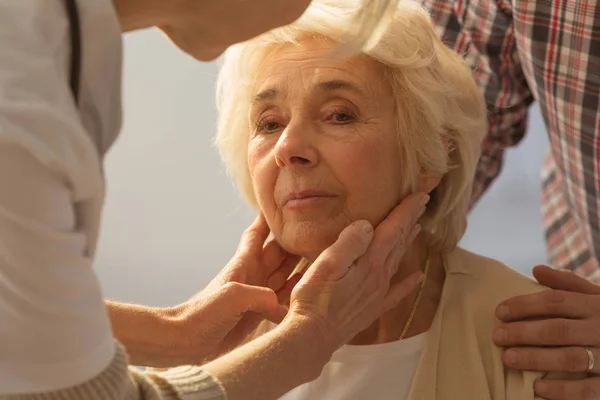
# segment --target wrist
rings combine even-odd
[[[308,317],[292,313],[275,328],[284,342],[291,348],[297,349],[298,361],[295,365],[304,367],[303,373],[307,375],[307,381],[311,381],[317,378],[321,373],[323,368],[331,358],[336,348],[326,341],[318,324],[313,321]]]
[[[177,357],[178,353],[176,333],[174,318],[175,311],[170,308],[157,308],[132,304],[126,304],[107,301],[106,304],[110,318],[114,337],[126,347],[132,365],[159,367],[167,367],[177,365],[178,361]]]
[[[269,332],[205,365],[204,369],[220,382],[230,400],[259,400],[267,398],[279,398],[295,387],[314,380],[321,374],[323,368],[330,359],[333,352],[330,346],[323,341],[324,336],[313,321],[300,315],[289,315],[283,322]],[[265,384],[265,377],[269,377],[269,384]]]

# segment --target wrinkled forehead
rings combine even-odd
[[[335,52],[336,46],[335,42],[318,39],[307,39],[298,44],[286,44],[267,53],[262,60],[256,73],[251,95],[253,103],[271,100],[278,96],[293,93],[301,93],[308,94],[317,91],[321,92],[343,90],[362,96],[376,98],[383,88],[383,68],[380,64],[363,54],[356,55],[349,58]]]

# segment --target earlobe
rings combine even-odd
[[[442,175],[434,175],[422,173],[420,178],[418,190],[420,192],[427,193],[431,193],[440,183],[442,179]]]

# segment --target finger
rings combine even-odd
[[[391,284],[384,299],[384,312],[395,307],[404,299],[413,292],[418,285],[423,282],[424,276],[421,270],[413,273],[401,281]]]
[[[533,275],[540,284],[555,289],[573,292],[577,292],[587,294],[600,294],[600,286],[597,285],[573,273],[555,270],[546,266],[541,265],[535,267],[533,270]]]
[[[588,364],[589,360],[587,352],[584,347],[579,346],[574,347],[546,348],[517,347],[505,350],[503,354],[503,360],[506,365],[511,368],[530,371],[553,372],[587,372]],[[592,372],[600,372],[600,363],[594,366]],[[600,354],[596,349],[591,349],[596,360],[596,354],[600,358]]]
[[[241,253],[257,257],[258,258],[263,248],[264,243],[270,233],[270,229],[262,213],[259,213],[251,226],[246,229],[242,235],[238,249],[238,253]]]
[[[277,295],[279,303],[283,305],[289,305],[291,294],[296,285],[302,278],[302,274],[298,273],[291,277],[286,282],[281,289],[277,290]]]
[[[536,317],[586,318],[595,315],[600,312],[600,296],[569,292],[561,290],[546,290],[540,292],[514,297],[505,301],[498,306],[496,310],[496,314],[498,318],[504,321],[513,321]]]
[[[300,261],[301,257],[293,255],[288,254],[284,261],[280,265],[278,269],[270,275],[267,281],[267,287],[275,291],[279,290],[284,286],[288,279],[295,269]]]
[[[388,255],[398,243],[402,248],[406,248],[406,244],[409,234],[416,223],[425,210],[425,205],[429,199],[428,195],[421,193],[414,193],[405,198],[399,205],[395,207],[387,217],[377,226],[372,243],[368,250],[370,263],[371,265],[378,266],[383,265]]]
[[[229,311],[241,315],[246,312],[250,311],[259,314],[270,321],[278,323],[286,316],[287,310],[279,304],[276,293],[270,289],[263,287],[248,285],[235,282],[231,282],[223,286],[223,298],[225,298],[229,307]]]
[[[336,242],[324,251],[321,254],[305,274],[305,279],[310,279],[316,275],[323,274],[334,281],[340,279],[347,274],[349,268],[354,265],[355,261],[365,253],[370,243],[373,236],[373,226],[367,221],[361,220],[353,223],[346,227],[340,234]]]
[[[286,258],[288,254],[280,245],[277,241],[271,239],[264,247],[261,254],[261,258],[260,258],[263,271],[260,271],[267,277],[279,268]]]
[[[493,335],[493,341],[500,346],[582,346],[588,346],[593,347],[598,344],[598,335],[595,330],[587,320],[576,320],[557,318],[552,319],[512,322],[513,323],[504,324],[497,328]]]
[[[545,379],[536,381],[534,387],[536,394],[547,400],[590,400],[600,398],[600,378],[597,377],[578,380],[555,380]]]
[[[396,244],[386,260],[386,264],[390,273],[390,277],[396,274],[399,263],[403,256],[406,249],[410,246],[421,230],[421,225],[417,224],[411,229],[406,243],[398,242]]]

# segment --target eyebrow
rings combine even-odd
[[[331,80],[327,81],[319,82],[317,86],[320,90],[325,91],[330,91],[345,90],[354,92],[359,95],[366,96],[366,94],[364,90],[355,84],[349,81],[341,80]]]
[[[317,85],[318,90],[326,92],[342,90],[351,91],[359,95],[363,96],[367,96],[365,91],[361,88],[355,84],[351,82],[343,80],[331,80],[319,82]],[[281,91],[277,88],[270,88],[260,92],[254,97],[253,101],[253,105],[267,101],[275,100],[279,95]]]
[[[280,90],[276,88],[270,88],[265,90],[258,93],[254,98],[252,103],[255,104],[275,99],[279,94]]]

